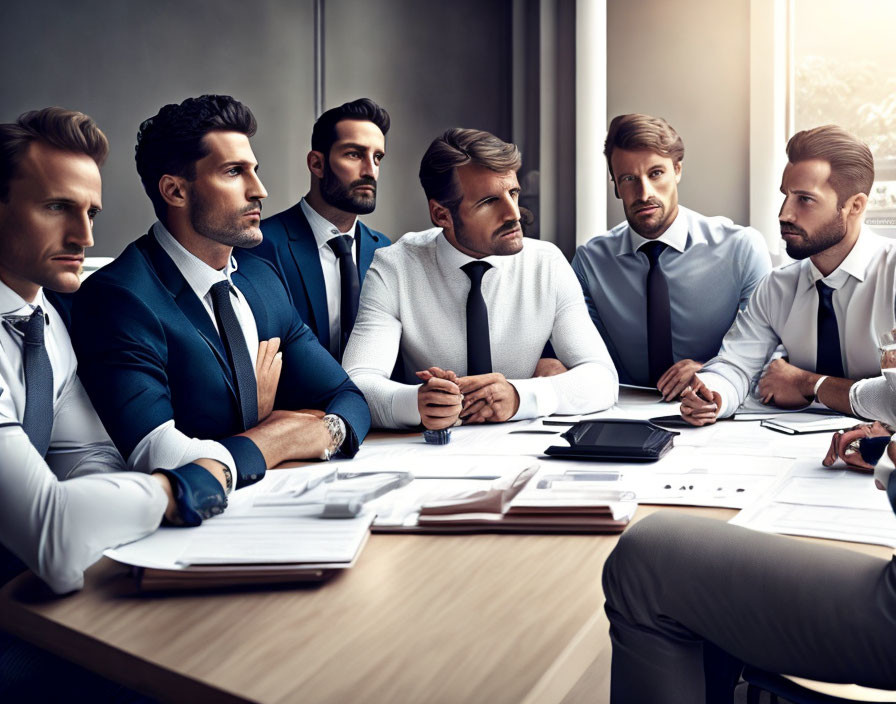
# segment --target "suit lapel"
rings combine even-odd
[[[358,225],[359,255],[359,280],[362,285],[367,271],[371,264],[379,241],[379,237],[375,235],[359,220]]]
[[[234,282],[239,290],[243,295],[248,303],[255,319],[259,340],[263,341],[280,335],[271,331],[269,317],[265,302],[265,298],[253,284],[251,280],[240,272],[239,268],[233,275]]]
[[[158,243],[151,231],[143,240],[143,247],[159,279],[172,296],[178,306],[197,332],[206,342],[219,363],[228,385],[235,396],[235,391],[232,381],[232,374],[223,343],[204,306],[171,259]]]
[[[307,297],[310,303],[318,338],[322,346],[329,349],[329,319],[327,307],[326,291],[316,239],[299,205],[292,209],[291,217],[284,219],[288,235],[288,244]]]

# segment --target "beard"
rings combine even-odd
[[[352,182],[348,186],[344,185],[332,171],[327,158],[324,164],[324,173],[320,183],[321,196],[328,205],[344,212],[360,215],[368,214],[374,211],[376,206],[376,180],[371,176],[365,176]],[[351,191],[358,186],[370,186],[374,189],[372,194],[356,194]]]
[[[794,260],[801,260],[819,253],[839,243],[846,234],[846,223],[840,218],[839,212],[834,214],[833,218],[818,229],[815,233],[810,236],[807,231],[790,222],[781,222],[781,233],[798,235],[800,239],[786,241],[786,254]]]
[[[262,238],[261,231],[258,225],[252,225],[247,223],[244,218],[245,213],[255,210],[261,211],[262,205],[260,201],[253,202],[236,212],[224,213],[217,209],[208,205],[193,189],[190,194],[189,209],[188,213],[191,225],[197,233],[209,239],[232,247],[247,248],[253,247],[260,243]]]
[[[627,221],[632,230],[643,237],[651,239],[662,232],[669,225],[666,222],[666,215],[667,211],[665,205],[659,200],[655,198],[650,198],[645,201],[640,201],[633,203],[630,210],[628,207],[624,208]],[[638,215],[635,209],[647,206],[648,205],[654,206],[658,208],[657,212],[648,219],[636,219]]]
[[[491,246],[489,251],[483,251],[479,248],[483,245],[467,235],[466,229],[459,214],[453,214],[452,218],[454,225],[454,236],[458,243],[468,250],[487,256],[504,256],[513,255],[521,251],[523,245],[521,237],[508,240],[500,236],[521,227],[520,221],[516,220],[506,222],[499,228],[493,232],[488,241]]]

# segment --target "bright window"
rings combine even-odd
[[[866,223],[878,231],[896,236],[896,44],[893,32],[896,25],[896,3],[892,0],[793,0],[791,28],[791,55],[792,77],[790,115],[792,132],[829,123],[838,124],[861,138],[869,145],[875,158],[876,178],[866,213]]]

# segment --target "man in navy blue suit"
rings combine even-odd
[[[385,136],[390,126],[390,118],[387,112],[370,99],[362,98],[324,112],[314,124],[307,163],[311,176],[310,190],[297,205],[262,222],[263,241],[253,252],[273,263],[285,280],[294,304],[301,317],[312,329],[321,343],[337,360],[341,359],[357,313],[360,287],[376,250],[391,243],[386,236],[369,228],[358,220],[358,215],[370,214],[375,208],[379,165],[385,154]]]
[[[237,487],[257,481],[268,469],[288,459],[327,458],[338,450],[353,457],[369,427],[369,410],[361,393],[298,317],[282,281],[268,262],[244,252],[237,263],[232,248],[250,248],[260,241],[261,200],[268,196],[256,173],[258,165],[249,142],[257,127],[252,111],[229,96],[206,95],[166,106],[139,127],[136,152],[137,169],[159,220],[115,261],[90,277],[75,299],[72,312],[74,345],[80,361],[80,376],[106,428],[131,469],[177,467],[198,458],[214,460],[229,470]]]

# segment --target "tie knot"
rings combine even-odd
[[[227,298],[230,292],[230,284],[229,280],[223,280],[211,285],[210,294],[214,302],[220,301]]]
[[[485,272],[493,266],[487,262],[481,261],[472,261],[460,267],[469,278],[474,286],[478,287],[480,284]]]
[[[820,279],[816,282],[816,287],[820,297],[822,299],[827,303],[830,303],[835,289],[829,286]]]
[[[640,250],[644,252],[650,261],[651,264],[657,264],[659,257],[668,245],[659,241],[654,241],[645,244],[640,247]]]
[[[354,238],[350,235],[340,235],[330,239],[327,243],[339,259],[340,258],[346,256],[351,256],[352,246],[354,242]]]
[[[30,316],[20,316],[7,318],[11,325],[23,334],[25,344],[44,344],[44,338],[45,317],[41,308],[37,307]]]

